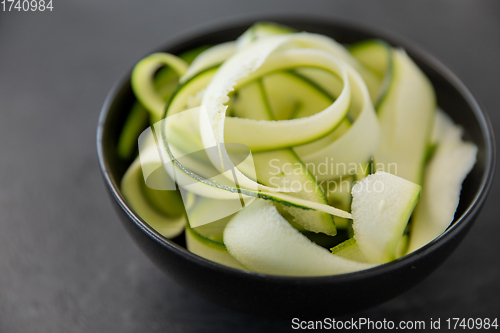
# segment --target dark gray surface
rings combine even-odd
[[[492,0],[446,1],[278,1],[274,0],[230,1],[63,1],[54,0],[55,11],[40,13],[0,13],[0,332],[191,332],[198,331],[231,332],[286,331],[290,329],[290,321],[277,321],[245,315],[214,305],[183,289],[161,273],[136,247],[120,225],[106,195],[97,164],[95,148],[95,132],[99,110],[111,85],[143,55],[173,35],[196,25],[240,14],[304,14],[351,19],[392,30],[419,43],[450,66],[475,94],[490,115],[494,128],[500,133],[498,79],[500,75],[500,3]],[[377,320],[428,320],[432,317],[500,317],[499,213],[500,179],[497,177],[483,212],[470,234],[449,260],[424,282],[405,294],[385,304],[357,315]]]

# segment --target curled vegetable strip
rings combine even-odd
[[[128,169],[121,181],[121,190],[127,202],[136,213],[147,223],[165,237],[169,238],[173,238],[181,234],[186,225],[187,219],[181,200],[179,193],[176,191],[156,191],[153,187],[146,185],[148,182],[144,180],[144,169],[148,169],[151,173],[147,174],[150,176],[153,170],[157,170],[161,165],[160,160],[156,159],[154,154],[155,148],[154,142],[149,141],[147,148],[143,153],[141,157],[137,157]],[[162,211],[160,206],[155,206],[151,199],[158,195],[162,196],[158,199],[163,202],[169,202],[171,206],[168,213]],[[158,182],[154,182],[158,190]],[[167,183],[170,179],[165,179]],[[169,184],[165,184],[168,188]],[[152,183],[150,180],[149,185]]]
[[[164,53],[155,53],[141,60],[135,67],[132,73],[131,80],[131,84],[136,95],[141,104],[146,107],[151,114],[154,122],[162,119],[164,113],[165,103],[161,96],[155,91],[154,83],[152,79],[159,68],[166,66],[170,67],[178,76],[182,76],[187,72],[188,64],[180,58],[170,54]]]
[[[255,72],[262,66],[261,71],[254,75],[258,77],[274,70],[297,66],[311,65],[322,66],[335,73],[339,73],[344,80],[344,88],[341,94],[331,106],[322,112],[310,117],[286,121],[259,121],[228,118],[227,129],[237,134],[234,138],[229,134],[231,141],[246,144],[252,149],[266,147],[261,137],[267,133],[272,134],[265,138],[274,141],[268,148],[273,149],[292,145],[298,135],[302,141],[312,140],[327,133],[339,124],[347,112],[350,101],[350,86],[345,68],[336,58],[321,51],[305,50],[289,50],[278,53],[275,57],[271,57],[267,63],[264,62],[275,50],[289,42],[307,40],[307,34],[284,35],[272,36],[259,40],[245,48],[226,61],[215,74],[206,89],[202,104],[207,110],[210,124],[200,123],[200,130],[203,143],[206,148],[217,146],[224,142],[224,134],[225,114],[227,107],[223,104],[228,101],[228,95],[239,79],[241,84],[247,80],[253,80],[251,73]],[[222,145],[219,154],[208,154],[212,162],[220,171],[234,167]],[[253,181],[244,176],[236,169],[242,187],[252,185]],[[289,141],[278,141],[284,138]]]
[[[220,118],[218,114],[222,111],[213,112],[216,118],[211,119],[216,129],[215,133],[220,142],[224,142],[224,134],[229,142],[237,142],[245,144],[250,147],[253,151],[278,149],[293,146],[312,141],[327,134],[337,127],[346,116],[351,102],[351,79],[345,67],[336,58],[321,50],[305,49],[293,49],[277,53],[269,58],[267,62],[256,72],[241,80],[237,87],[242,85],[254,79],[274,71],[303,66],[317,66],[339,75],[344,83],[343,90],[335,101],[324,110],[311,116],[297,119],[274,121],[237,118]],[[210,96],[212,87],[216,89],[222,89],[223,83],[218,81],[226,80],[220,73],[225,73],[222,66],[207,88],[203,102],[207,106],[207,111],[214,110],[213,100]]]
[[[329,251],[312,242],[287,222],[272,204],[261,200],[256,201],[235,215],[224,230],[223,239],[228,251],[237,261],[253,271],[268,274],[296,276],[316,276],[346,273],[370,268],[375,265],[367,263],[361,263],[331,254]]]
[[[228,141],[244,143],[254,150],[266,150],[292,146],[315,140],[331,131],[339,124],[348,111],[348,106],[352,103],[354,108],[361,106],[359,113],[359,120],[347,137],[326,151],[313,155],[306,149],[308,157],[312,159],[311,163],[324,163],[329,154],[342,151],[344,147],[353,153],[355,163],[365,163],[375,151],[379,136],[378,124],[364,84],[350,64],[357,64],[356,67],[361,67],[351,55],[336,42],[323,36],[305,33],[265,37],[251,44],[231,58],[219,69],[207,88],[202,102],[207,108],[217,142],[224,142],[224,134]],[[227,95],[232,89],[272,71],[301,66],[309,66],[323,68],[341,77],[345,85],[335,102],[325,110],[309,117],[283,121],[260,121],[237,118],[225,118]],[[292,49],[272,54],[276,50],[291,42],[308,47],[316,47],[320,50],[300,49]],[[358,84],[356,99],[350,94],[351,82]],[[212,135],[207,130],[203,144],[210,145],[216,143],[207,139]],[[220,165],[223,161],[212,158],[212,162]],[[341,64],[336,56],[346,61]],[[330,173],[324,178],[333,178]]]

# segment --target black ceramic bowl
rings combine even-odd
[[[453,223],[443,235],[419,250],[398,260],[364,271],[335,276],[311,277],[284,277],[245,272],[214,263],[189,252],[184,246],[183,235],[173,240],[166,239],[149,226],[127,205],[119,189],[120,180],[129,163],[120,161],[116,152],[117,139],[134,99],[130,86],[130,72],[110,92],[105,102],[100,116],[97,134],[97,146],[100,165],[108,191],[123,224],[140,248],[164,271],[177,282],[196,293],[221,305],[252,313],[278,317],[330,317],[362,310],[384,302],[404,292],[425,278],[445,260],[465,236],[477,217],[484,202],[492,180],[494,169],[494,143],[492,130],[486,115],[468,90],[445,66],[413,44],[387,33],[350,23],[312,19],[270,19],[266,20],[282,23],[298,29],[328,35],[343,43],[351,43],[371,38],[381,38],[394,45],[403,47],[430,79],[435,87],[439,106],[464,127],[466,139],[475,143],[479,149],[476,164],[464,183],[460,203]],[[249,20],[242,23],[221,25],[211,29],[200,29],[195,33],[171,41],[159,50],[177,54],[201,45],[215,44],[235,39],[256,20]]]

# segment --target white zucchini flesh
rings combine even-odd
[[[374,159],[377,170],[388,172],[420,185],[422,180],[426,154],[435,115],[436,103],[434,91],[430,82],[427,78],[403,50],[394,50],[393,55],[393,78],[386,96],[377,109],[382,134],[379,148],[375,154]]]
[[[272,203],[261,200],[257,200],[235,215],[225,228],[223,236],[224,242],[230,254],[239,262],[252,271],[266,274],[296,276],[314,276],[340,274],[367,269],[374,265],[364,263],[360,263],[333,255],[327,250],[312,242],[289,224],[279,213]]]
[[[355,184],[352,190],[353,199],[351,208],[353,219],[354,238],[365,257],[371,262],[381,264],[396,259],[398,255],[397,250],[409,219],[418,200],[421,187],[404,179],[385,172],[378,172],[364,178]]]
[[[459,202],[462,183],[476,162],[477,146],[471,143],[462,141],[462,128],[454,124],[450,117],[441,111],[437,111],[434,130],[437,141],[437,146],[425,170],[423,186],[421,198],[416,208],[412,218],[408,253],[412,252],[427,244],[444,232],[452,222]]]

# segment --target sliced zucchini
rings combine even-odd
[[[182,203],[179,192],[175,191],[164,191],[166,196],[161,209],[160,209],[146,198],[157,195],[157,193],[148,193],[155,191],[146,186],[144,180],[139,156],[128,169],[121,181],[121,191],[125,199],[130,206],[144,221],[161,234],[167,238],[173,238],[181,234],[184,229],[187,220]]]
[[[440,110],[436,115],[435,126],[437,145],[433,155],[425,169],[423,188],[421,198],[417,206],[411,223],[410,240],[408,252],[412,252],[427,244],[444,232],[452,222],[459,202],[462,183],[475,164],[478,148],[474,144],[462,141],[462,128],[454,124],[450,117]]]
[[[338,274],[362,270],[372,267],[372,264],[360,263],[333,255],[327,250],[312,242],[289,224],[279,213],[272,203],[261,200],[256,200],[235,215],[225,228],[223,236],[224,242],[230,254],[239,262],[252,271],[268,274],[295,276],[314,276]]]
[[[345,259],[363,263],[369,263],[368,259],[364,255],[360,249],[355,239],[350,237],[349,239],[336,246],[331,249],[332,254],[336,255]]]
[[[203,236],[187,225],[185,237],[186,237],[186,246],[189,251],[202,257],[209,260],[228,266],[239,269],[246,270],[245,268],[230,255],[223,243],[215,241]]]
[[[215,221],[195,228],[191,227],[191,222],[201,219],[207,212],[207,206],[204,197],[198,197],[187,211],[189,220],[186,226],[186,245],[188,250],[200,256],[218,263],[228,266],[245,270],[245,268],[232,257],[227,250],[223,242],[223,230],[234,215],[231,215]]]
[[[133,153],[137,151],[137,139],[148,123],[149,121],[149,116],[148,112],[139,102],[135,102],[132,107],[123,127],[118,140],[117,151],[120,158],[124,160],[129,160],[133,157]]]
[[[261,184],[277,188],[291,188],[290,196],[322,204],[328,204],[324,194],[316,181],[292,149],[288,148],[253,154],[253,158],[257,180]],[[268,77],[248,84],[238,91],[239,103],[236,113],[248,119],[265,120],[273,120],[275,112],[272,105],[268,99],[270,95],[263,83]],[[295,207],[283,207],[293,216],[295,221],[309,231],[320,232],[330,235],[336,235],[336,229],[331,215],[323,212],[302,209]],[[293,75],[279,73],[271,75],[273,80],[276,75],[280,76],[280,82],[285,88],[291,86],[286,84],[288,80],[296,80]],[[321,103],[318,110],[323,109]],[[301,87],[308,87],[302,83]],[[291,95],[295,91],[289,91]]]
[[[376,75],[379,80],[379,87],[376,100],[374,100],[375,105],[378,106],[384,98],[390,85],[392,78],[393,67],[392,50],[391,46],[384,41],[376,39],[377,40],[368,40],[352,45],[348,49],[349,51],[359,62]]]
[[[409,219],[418,200],[421,187],[404,179],[385,172],[378,172],[364,178],[355,184],[352,190],[353,199],[352,207],[354,238],[365,257],[371,262],[381,264],[396,259],[398,255],[397,250]]]
[[[394,68],[393,78],[386,96],[377,110],[382,134],[379,148],[375,154],[374,159],[377,170],[388,172],[421,185],[426,154],[435,115],[436,103],[433,87],[427,78],[403,50],[395,50],[393,54]]]
[[[164,112],[165,102],[159,94],[155,90],[153,78],[158,69],[167,66],[174,70],[179,77],[185,74],[188,68],[188,64],[180,58],[171,54],[165,53],[155,53],[144,58],[135,66],[131,76],[131,82],[132,88],[136,97],[145,108],[150,112],[152,119],[152,124],[162,119]]]

